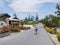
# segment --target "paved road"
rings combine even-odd
[[[13,36],[10,36],[3,39],[0,39],[0,45],[54,45],[54,44],[48,35],[48,34],[43,27],[42,23],[41,25],[40,23],[38,26],[38,33],[39,34],[35,35],[34,28],[27,31],[24,31],[20,33]]]

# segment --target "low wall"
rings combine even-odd
[[[57,32],[60,32],[60,27],[58,27],[56,28]]]
[[[33,28],[33,25],[22,25],[25,27],[29,27]]]

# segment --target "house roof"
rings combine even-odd
[[[10,22],[11,20],[15,21],[19,21],[19,19],[15,19],[9,18]]]
[[[19,19],[16,17],[12,18],[15,19]]]
[[[17,21],[21,21],[16,17],[10,17],[9,20]]]
[[[6,12],[5,14],[0,14],[0,18],[1,17],[5,16],[10,17],[10,14],[9,16]]]

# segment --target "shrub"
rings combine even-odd
[[[20,27],[20,30],[26,30],[27,28],[27,30],[31,28],[29,27]]]
[[[45,28],[47,31],[48,32],[52,34],[55,34],[56,31],[53,29],[49,27],[45,26]]]
[[[10,30],[9,26],[4,26],[0,29],[0,33],[5,33],[10,31]]]
[[[49,29],[46,25],[45,28],[46,30],[50,30]]]
[[[2,29],[0,29],[0,34],[6,32]]]
[[[18,26],[14,26],[10,25],[10,31],[13,32],[20,32],[20,27]]]
[[[55,34],[55,31],[51,29],[49,29],[48,32],[52,34]]]
[[[9,32],[10,30],[9,26],[3,26],[3,28],[2,28],[5,32]]]
[[[60,32],[58,32],[57,35],[58,40],[60,41]]]

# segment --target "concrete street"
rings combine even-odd
[[[38,31],[37,35],[35,35],[35,31],[34,28],[24,31],[20,32],[20,33],[9,36],[8,36],[4,38],[0,38],[0,45],[55,45],[53,41],[52,41],[50,37],[43,27],[43,25],[41,23],[37,25],[38,27]]]

